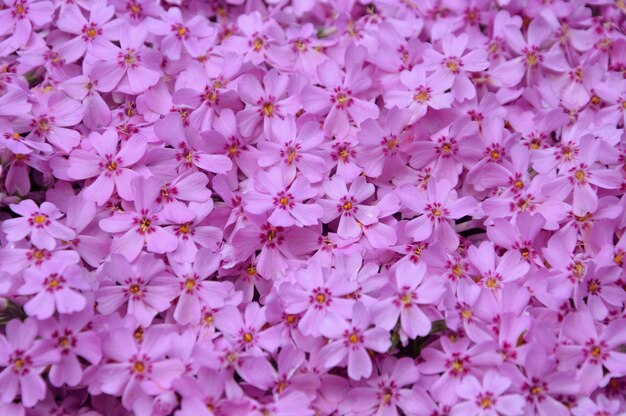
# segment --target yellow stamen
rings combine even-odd
[[[135,362],[133,366],[133,370],[137,373],[143,373],[145,370],[145,365],[143,362],[137,361],[139,362]]]
[[[47,120],[43,119],[45,120],[40,120],[37,125],[39,130],[42,131],[48,131],[49,129],[49,125],[47,121]]]
[[[147,218],[143,218],[141,222],[139,228],[141,232],[146,232],[151,226],[151,220]]]
[[[423,103],[427,102],[429,98],[427,91],[423,90],[419,90],[413,97],[416,102]]]
[[[20,358],[18,358],[14,363],[14,369],[17,370],[21,370],[25,365],[26,364],[24,360]]]
[[[144,331],[142,327],[139,327],[134,331],[133,336],[138,342],[142,341],[144,336]]]
[[[387,142],[387,146],[386,144],[388,150],[392,150],[398,145],[399,141],[397,138],[396,139],[392,139]]]
[[[350,97],[343,93],[339,93],[336,97],[336,100],[340,106],[342,106],[350,100]]]
[[[492,277],[488,277],[486,281],[485,286],[491,289],[496,289],[500,288],[500,284],[499,284],[498,280]]]
[[[491,399],[487,397],[486,397],[481,400],[480,405],[483,409],[487,409],[487,408],[491,407],[492,403]]]
[[[263,40],[260,38],[255,38],[253,42],[253,50],[257,52],[258,52],[263,48],[264,44]]]
[[[585,173],[584,171],[579,169],[579,170],[576,171],[574,175],[576,179],[580,182],[583,182],[585,179]]]
[[[405,305],[411,305],[413,302],[413,298],[411,294],[412,293],[408,293],[408,292],[401,296],[400,301]]]

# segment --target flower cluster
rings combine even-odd
[[[3,0],[0,15],[0,415],[49,415],[230,416],[385,415],[430,416],[467,415],[614,416],[626,414],[626,48],[624,0],[507,0]]]

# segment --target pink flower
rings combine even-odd
[[[407,143],[410,139],[410,135],[405,132],[410,116],[408,111],[394,107],[385,114],[384,122],[380,125],[375,121],[370,119],[363,122],[362,129],[357,136],[359,142],[358,153],[358,160],[366,175],[373,178],[381,176],[394,176],[406,163],[406,158]]]
[[[13,401],[19,392],[21,404],[25,407],[30,408],[36,405],[39,401],[44,399],[46,392],[46,384],[40,375],[48,365],[55,363],[60,359],[59,352],[42,340],[36,340],[38,329],[37,321],[32,318],[28,318],[23,323],[17,320],[11,320],[6,326],[6,335],[0,335],[0,367],[4,367],[0,374],[0,402],[9,403]]]
[[[61,314],[65,314],[80,311],[86,306],[86,298],[77,290],[89,290],[90,288],[84,278],[84,271],[80,266],[63,262],[52,261],[46,263],[39,268],[29,268],[23,272],[24,284],[17,290],[20,295],[35,295],[24,306],[24,310],[31,316],[35,316],[39,319],[45,319],[51,317],[55,310]]]
[[[295,225],[300,227],[305,226],[315,225],[323,214],[322,208],[316,204],[308,204],[303,202],[317,195],[305,178],[298,177],[291,183],[285,180],[285,176],[281,168],[275,167],[266,172],[258,171],[254,185],[256,189],[247,191],[244,195],[244,210],[256,215],[271,212],[268,221],[272,225],[285,227]]]
[[[420,393],[425,394],[409,387],[413,383],[417,384],[419,373],[413,361],[407,357],[397,360],[389,358],[383,361],[380,376],[367,380],[367,384],[350,390],[346,401],[342,403],[346,408],[361,414],[373,414],[377,412],[383,416],[397,414],[399,408],[404,412],[410,414],[413,409],[423,406],[420,402]]]
[[[331,199],[320,199],[319,202],[324,209],[323,222],[327,223],[340,216],[337,232],[340,237],[345,238],[359,237],[362,231],[360,226],[372,224],[376,222],[380,211],[378,207],[360,204],[374,194],[376,188],[371,184],[366,182],[365,178],[361,176],[353,181],[348,191],[345,181],[340,177],[336,177],[327,181],[322,185],[326,194]]]
[[[2,225],[2,229],[6,234],[7,241],[17,242],[28,236],[30,237],[30,241],[38,248],[50,250],[54,249],[57,245],[57,239],[64,240],[70,240],[75,237],[75,232],[58,221],[63,215],[55,205],[49,202],[43,202],[39,207],[31,200],[24,200],[17,204],[11,204],[9,208],[22,217],[5,220]]]
[[[175,320],[182,325],[190,324],[197,325],[201,318],[201,312],[203,306],[213,309],[221,308],[224,304],[224,300],[233,290],[233,285],[229,282],[218,282],[209,280],[211,276],[216,272],[219,266],[219,258],[209,250],[201,249],[197,253],[193,264],[187,263],[180,264],[176,263],[171,263],[170,265],[179,280],[179,287],[180,295],[173,315]]]
[[[289,47],[281,50],[281,54],[275,53],[274,48],[268,51],[270,57],[274,60],[278,62],[281,55],[286,56],[282,59],[283,63],[297,73],[303,73],[316,80],[317,76],[317,67],[325,61],[327,57],[317,49],[323,45],[323,41],[318,39],[315,32],[315,26],[312,24],[304,24],[302,25],[289,27],[285,30]],[[297,7],[295,3],[293,7]]]
[[[258,168],[261,156],[259,150],[251,144],[249,139],[244,139],[239,131],[234,112],[229,108],[224,108],[215,119],[211,130],[201,132],[201,134],[206,151],[211,154],[217,154],[221,153],[229,157],[234,167],[227,173],[232,175],[238,172],[236,168],[241,170],[246,176],[252,177]],[[280,118],[276,121],[282,121]]]
[[[105,92],[109,92],[115,89],[132,94],[141,93],[158,82],[162,74],[159,67],[160,61],[160,55],[155,51],[144,46],[144,42],[149,33],[145,23],[137,26],[125,25],[120,29],[120,47],[111,44],[107,45],[98,45],[91,50],[90,54],[99,61],[93,63],[91,74],[92,78],[97,82],[96,89]]]
[[[183,222],[179,224],[165,227],[167,231],[174,234],[178,239],[178,247],[173,251],[168,254],[168,260],[176,262],[192,262],[200,248],[206,248],[212,251],[218,248],[222,242],[223,234],[222,230],[216,227],[202,224],[213,208],[210,200],[206,203],[189,203],[188,208],[194,215],[192,220]]]
[[[177,295],[176,282],[165,271],[165,264],[150,254],[143,254],[131,265],[123,256],[114,254],[108,262],[104,264],[103,272],[111,281],[112,285],[102,285],[96,293],[98,311],[103,314],[111,314],[127,304],[126,313],[134,316],[141,325],[148,326],[159,312],[164,312],[170,305],[170,301]]]
[[[247,137],[252,136],[259,124],[262,124],[264,134],[267,139],[273,137],[274,132],[273,123],[277,120],[295,112],[293,106],[293,99],[285,97],[287,92],[290,80],[288,76],[280,74],[277,70],[270,70],[263,76],[263,86],[255,76],[246,74],[241,77],[238,82],[238,92],[241,99],[246,104],[246,108],[237,114],[237,120],[241,133]]]
[[[68,4],[60,14],[57,23],[59,28],[64,32],[75,35],[75,37],[63,43],[59,48],[59,52],[64,58],[67,63],[74,62],[83,57],[86,52],[90,52],[97,47],[108,47],[112,46],[110,41],[114,40],[113,34],[119,25],[118,21],[109,22],[114,15],[115,10],[113,6],[104,2],[96,2],[90,10],[89,19],[85,18],[79,6],[75,4]]]
[[[178,223],[183,223],[192,221],[196,215],[196,212],[189,208],[186,203],[207,203],[211,196],[211,193],[207,186],[208,182],[208,178],[204,173],[200,172],[185,171],[173,180],[162,185],[156,200],[157,210],[161,209],[166,220]]]
[[[468,258],[472,264],[477,270],[480,276],[479,284],[484,287],[489,289],[495,293],[500,291],[505,283],[517,280],[523,276],[529,271],[530,267],[527,262],[522,261],[520,253],[516,251],[508,251],[499,259],[496,267],[496,255],[493,243],[489,242],[482,242],[478,248],[474,246],[470,247],[468,251]]]
[[[260,250],[257,261],[257,270],[264,278],[278,278],[283,275],[288,265],[287,261],[311,253],[316,250],[319,233],[307,228],[295,227],[290,227],[286,229],[282,227],[275,227],[268,223],[263,223],[259,225],[255,222],[250,222],[246,227],[239,230],[232,236],[231,241],[233,248],[232,253],[235,259],[248,259],[255,251]]]
[[[306,335],[316,335],[320,333],[320,324],[330,315],[345,319],[350,316],[351,306],[354,301],[344,298],[346,294],[352,293],[356,288],[356,282],[347,280],[346,276],[342,273],[325,271],[319,264],[311,262],[307,267],[295,272],[296,283],[286,283],[280,287],[280,296],[286,303],[285,312],[292,314],[304,313],[297,327]]]
[[[130,212],[114,213],[112,217],[100,220],[99,225],[104,231],[112,233],[124,233],[121,237],[113,240],[112,247],[114,253],[121,253],[130,261],[135,260],[145,245],[147,251],[155,253],[167,253],[175,250],[177,246],[177,238],[162,227],[160,212],[156,208],[156,201],[159,194],[160,186],[159,181],[154,178],[147,179],[137,178],[133,183],[135,194],[134,204],[136,211]]]
[[[486,51],[482,49],[474,49],[467,53],[464,53],[467,47],[469,40],[469,36],[465,33],[457,37],[450,34],[443,37],[441,42],[443,55],[434,49],[426,49],[424,53],[424,65],[427,70],[432,70],[444,77],[453,80],[452,90],[455,100],[460,101],[467,99],[473,99],[476,95],[476,91],[467,74],[468,73],[477,72],[485,70],[489,65]]]
[[[458,399],[455,390],[468,375],[482,375],[487,368],[501,362],[501,358],[496,352],[493,344],[486,342],[480,343],[470,347],[470,340],[466,338],[457,339],[453,342],[446,337],[441,337],[441,348],[428,347],[421,352],[424,362],[420,367],[420,371],[425,374],[441,374],[429,389],[436,400],[452,405]]]
[[[169,59],[176,60],[181,57],[181,52],[183,48],[189,53],[193,53],[198,47],[198,42],[200,38],[205,38],[212,34],[214,30],[204,16],[197,15],[185,21],[179,8],[173,7],[163,13],[162,19],[149,19],[148,24],[150,31],[160,36],[164,36],[161,42],[163,52]]]
[[[564,369],[572,365],[578,366],[570,368],[578,368],[576,380],[581,384],[581,390],[583,394],[591,392],[601,384],[604,378],[613,375],[620,376],[626,374],[626,353],[616,351],[617,347],[625,342],[626,332],[626,320],[622,319],[614,321],[599,331],[590,313],[585,310],[569,314],[563,322],[563,333],[572,343],[565,343],[559,347],[559,369]],[[604,375],[603,367],[608,370],[608,374]]]
[[[327,369],[341,363],[347,355],[348,361],[347,367],[349,377],[354,380],[358,380],[362,378],[368,378],[372,372],[372,364],[366,348],[380,353],[385,352],[391,345],[389,332],[381,328],[370,328],[372,321],[369,310],[361,303],[355,303],[352,312],[352,319],[350,325],[343,319],[335,315],[330,315],[320,324],[320,331],[325,337],[330,339],[330,343],[324,346],[320,351],[320,358]]]
[[[450,413],[451,416],[464,415],[470,414],[475,415],[522,415],[525,402],[521,395],[515,394],[504,394],[509,388],[512,382],[508,378],[500,376],[496,371],[491,370],[485,373],[482,384],[473,376],[467,376],[455,390],[461,398],[461,402],[453,406]]]
[[[83,124],[88,128],[93,129],[108,126],[111,121],[111,112],[109,107],[100,94],[95,90],[94,85],[95,81],[88,75],[83,75],[70,78],[61,83],[59,86],[66,94],[73,98],[81,101],[84,109]]]
[[[334,135],[341,139],[345,138],[350,130],[350,118],[358,126],[368,118],[377,119],[379,114],[379,109],[374,103],[361,98],[371,86],[371,79],[362,68],[366,53],[365,47],[355,47],[346,50],[346,60],[349,64],[344,73],[334,61],[327,61],[318,67],[318,75],[325,88],[306,86],[302,93],[302,103],[305,110],[325,116],[324,131],[327,135]]]
[[[573,371],[561,372],[556,371],[556,362],[543,351],[539,349],[532,349],[527,356],[523,368],[524,374],[515,366],[507,366],[503,372],[512,381],[514,386],[524,395],[527,403],[526,409],[532,411],[536,414],[549,414],[557,416],[566,416],[570,414],[569,409],[557,399],[563,396],[578,394],[579,386],[571,381],[575,375]]]
[[[594,401],[587,397],[583,397],[579,402],[577,406],[571,411],[574,416],[580,416],[593,414],[594,415],[605,415],[609,416],[618,415],[620,411],[620,402],[617,400],[610,400],[603,394],[599,394]]]
[[[400,73],[399,79],[400,83],[396,86],[392,86],[384,92],[385,103],[387,108],[398,107],[402,109],[408,108],[412,114],[409,122],[413,123],[425,116],[428,108],[432,108],[436,110],[449,108],[454,100],[451,93],[445,92],[452,86],[453,78],[446,76],[440,72],[433,73],[427,77],[423,66],[415,66],[411,71],[406,70]]]
[[[102,391],[108,394],[122,395],[122,402],[125,407],[132,408],[133,403],[144,395],[144,386],[153,386],[152,389],[167,389],[176,378],[182,374],[184,368],[182,363],[179,359],[166,358],[171,349],[172,334],[156,329],[146,332],[140,345],[137,345],[130,330],[121,328],[113,331],[106,339],[103,345],[103,352],[109,361],[100,368],[98,373]]]
[[[279,327],[274,327],[267,329],[261,329],[266,322],[265,313],[265,309],[260,307],[255,303],[249,303],[245,309],[243,318],[240,311],[234,306],[226,306],[216,315],[216,326],[232,344],[252,355],[259,356],[263,356],[264,351],[271,353],[275,351],[281,344],[281,338],[278,331]]]
[[[57,92],[47,96],[39,102],[33,108],[31,122],[31,132],[28,137],[40,140],[46,140],[56,147],[66,152],[68,152],[79,144],[81,139],[81,135],[78,131],[67,128],[78,124],[82,119],[84,110],[80,101],[74,100],[61,92]]]
[[[104,265],[103,272],[111,281],[112,285],[102,285],[96,293],[98,304],[98,311],[103,314],[109,314],[114,312],[127,303],[127,313],[134,316],[141,325],[149,325],[156,314],[165,310],[169,307],[171,301],[176,295],[175,281],[168,275],[164,273],[165,266],[162,261],[157,261],[152,255],[144,254],[138,258],[134,265],[129,264],[123,256],[115,255]]]
[[[407,233],[417,241],[424,241],[433,235],[435,240],[447,247],[453,248],[458,246],[458,237],[449,221],[474,213],[476,209],[476,201],[470,196],[454,199],[451,184],[445,180],[438,182],[430,179],[426,192],[416,191],[407,187],[407,192],[402,192],[399,196],[406,206],[412,210],[421,214],[407,223]]]
[[[225,173],[231,169],[232,164],[228,157],[224,155],[210,153],[209,149],[195,130],[189,128],[185,128],[180,115],[175,113],[170,113],[163,120],[159,120],[155,125],[155,133],[163,140],[175,149],[175,157],[178,162],[179,170],[184,170],[200,168],[213,173]]]
[[[524,75],[530,76],[539,70],[546,69],[559,72],[565,71],[568,67],[563,55],[557,44],[550,48],[546,48],[551,32],[550,27],[544,18],[538,16],[529,24],[526,41],[522,35],[519,27],[511,25],[507,26],[503,29],[507,44],[519,56],[494,68],[493,75],[504,86],[511,87],[520,82]]]
[[[597,193],[593,190],[592,185],[605,189],[615,189],[620,187],[622,183],[622,173],[607,169],[596,163],[600,153],[601,140],[595,140],[590,143],[587,141],[583,143],[580,161],[578,164],[570,168],[567,176],[563,175],[556,179],[549,185],[547,185],[547,189],[552,189],[557,187],[561,187],[572,191],[573,204],[572,205],[574,214],[578,216],[582,216],[596,211],[598,207],[598,200]]]
[[[50,381],[54,386],[59,387],[64,385],[73,386],[77,385],[82,379],[84,372],[79,360],[80,356],[92,365],[98,365],[102,355],[100,341],[97,333],[86,328],[94,317],[91,313],[75,313],[69,315],[63,314],[59,316],[58,321],[47,321],[51,324],[42,328],[42,335],[53,344],[60,355],[60,361],[51,366],[49,375]]]
[[[14,130],[18,126],[13,126],[4,123],[0,123],[0,148],[7,149],[14,154],[21,154],[26,155],[35,152],[40,152],[49,153],[53,150],[51,146],[38,140],[32,140],[36,138],[27,138],[22,136],[23,130],[27,130],[26,126],[19,126],[19,132]]]
[[[0,11],[0,35],[10,34],[11,35],[0,43],[0,53],[4,56],[13,52],[26,44],[33,30],[33,26],[40,27],[45,25],[52,20],[53,14],[55,8],[53,3],[49,1],[7,0],[6,0],[4,10]]]
[[[269,58],[269,54],[284,37],[283,29],[272,19],[265,19],[259,11],[253,11],[248,14],[242,14],[237,17],[237,28],[242,32],[243,36],[233,36],[227,40],[226,47],[235,52],[244,56],[244,62],[249,62],[255,65],[259,65]]]
[[[427,335],[431,329],[431,320],[426,316],[421,308],[425,305],[436,304],[446,290],[440,277],[432,276],[426,277],[426,267],[424,263],[413,264],[409,262],[403,262],[395,270],[395,285],[392,296],[380,300],[374,305],[373,310],[377,325],[388,330],[392,330],[400,317],[401,328],[410,339]]]
[[[214,70],[208,71],[201,65],[191,63],[190,67],[180,75],[176,84],[176,90],[171,98],[175,104],[184,106],[184,110],[192,109],[187,118],[189,125],[202,131],[210,130],[213,124],[213,119],[219,110],[237,110],[241,108],[241,103],[232,83],[233,79],[240,73],[242,61],[241,55],[228,53],[222,60],[221,66]],[[230,128],[237,129],[233,124]]]
[[[411,144],[410,149],[412,156],[409,162],[412,167],[417,168],[432,167],[432,176],[438,180],[447,180],[452,186],[456,186],[464,165],[470,167],[477,162],[474,156],[477,152],[474,135],[477,131],[477,125],[471,122],[469,117],[463,117],[458,119],[451,124],[433,134],[429,135],[430,140],[416,141]]]
[[[84,188],[83,194],[87,200],[91,200],[101,205],[105,204],[111,197],[114,191],[125,200],[133,200],[132,180],[139,176],[132,168],[144,155],[146,151],[146,142],[143,137],[136,135],[130,138],[127,142],[123,142],[121,147],[118,151],[120,139],[116,131],[109,129],[102,134],[93,133],[89,136],[89,140],[94,150],[90,151],[82,149],[76,149],[71,152],[69,160],[69,167],[66,172],[72,179],[85,179],[98,176],[90,185]]]
[[[317,123],[308,122],[298,128],[295,118],[291,116],[273,121],[273,127],[277,133],[273,135],[274,141],[260,142],[258,146],[261,153],[258,159],[259,166],[264,167],[280,166],[284,171],[286,176],[290,181],[294,179],[298,173],[305,177],[310,183],[319,182],[323,177],[324,173],[328,170],[326,161],[320,156],[318,147],[323,142],[324,136]]]

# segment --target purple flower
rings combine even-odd
[[[0,402],[5,403],[13,402],[19,391],[21,404],[25,407],[30,408],[36,405],[39,401],[44,399],[46,392],[46,385],[40,374],[44,371],[47,366],[56,362],[61,358],[59,352],[42,340],[36,340],[38,329],[37,321],[29,317],[22,323],[17,320],[10,321],[6,327],[6,335],[0,335],[0,367],[4,367],[0,374]]]
[[[75,232],[58,221],[63,215],[55,205],[49,202],[43,202],[39,207],[31,200],[24,200],[17,204],[10,204],[11,209],[22,217],[7,220],[3,222],[2,227],[7,236],[7,240],[12,241],[19,241],[28,235],[32,243],[38,248],[43,249],[51,250],[55,248],[57,244],[57,239],[64,240],[70,240],[75,237]]]
[[[163,262],[156,259],[153,255],[143,254],[131,265],[123,256],[114,254],[108,262],[104,265],[103,272],[112,281],[110,285],[103,285],[97,290],[96,295],[98,304],[97,309],[101,314],[110,314],[127,304],[127,314],[134,316],[141,325],[145,326],[149,325],[157,313],[165,311],[170,305],[170,301],[176,296],[177,287],[174,279],[164,272],[165,266]]]
[[[35,295],[23,306],[26,313],[31,316],[35,316],[41,320],[51,317],[56,310],[61,314],[66,314],[81,311],[86,307],[86,298],[78,291],[91,289],[90,285],[85,281],[83,268],[75,264],[71,264],[61,261],[51,261],[45,263],[39,268],[30,268],[23,271],[24,284],[16,291],[21,295]]]
[[[102,134],[92,133],[89,137],[93,150],[76,149],[71,152],[69,160],[69,166],[67,173],[72,179],[84,179],[97,177],[90,185],[84,188],[83,194],[86,199],[97,202],[99,206],[105,204],[110,198],[114,191],[125,200],[133,200],[132,180],[138,176],[132,168],[144,155],[146,151],[146,140],[140,136],[133,136],[118,149],[120,138],[114,130],[109,129]]]
[[[325,367],[329,368],[340,364],[347,355],[347,366],[349,378],[356,380],[367,378],[372,374],[372,364],[366,348],[383,354],[391,345],[389,332],[382,328],[370,328],[372,321],[369,311],[362,303],[354,303],[352,321],[348,323],[337,315],[328,315],[326,319],[320,323],[320,331],[325,337],[330,339],[330,343],[324,346],[320,351],[320,358],[323,362]]]

